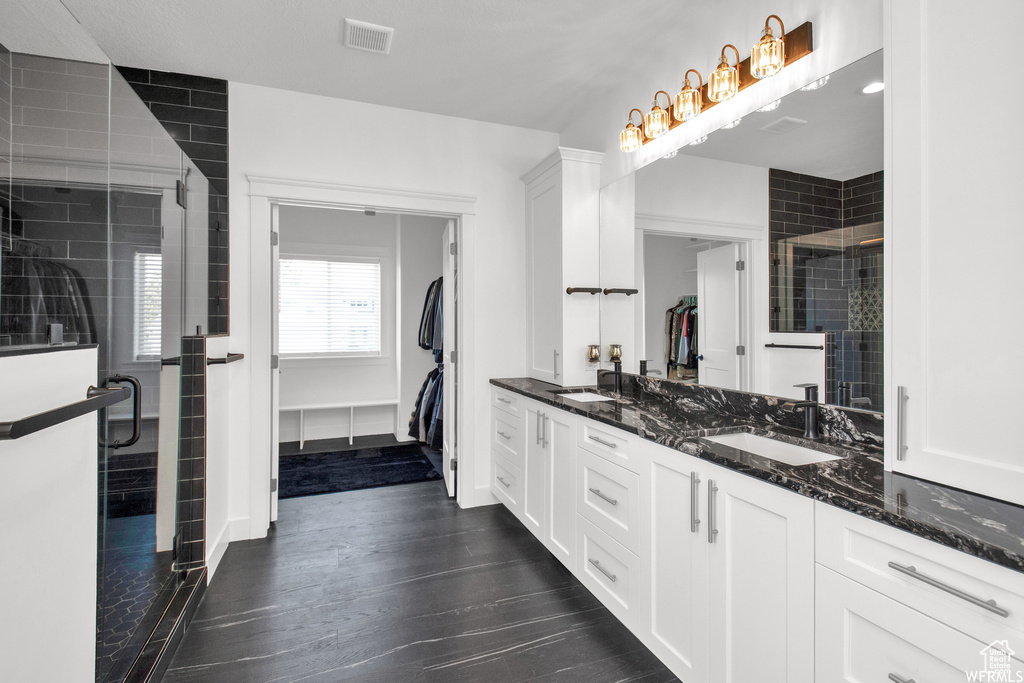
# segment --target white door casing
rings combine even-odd
[[[443,284],[443,348],[444,360],[443,417],[444,423],[442,442],[443,475],[448,496],[453,498],[456,494],[457,468],[457,413],[458,375],[455,368],[458,355],[456,344],[458,319],[457,310],[458,273],[457,264],[457,221],[449,219],[442,236]]]

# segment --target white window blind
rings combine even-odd
[[[281,258],[280,263],[279,300],[279,351],[283,355],[380,355],[381,349],[381,267],[379,262],[361,261],[294,259]]]
[[[136,360],[150,360],[160,358],[161,352],[161,311],[162,289],[162,256],[157,253],[136,253],[134,259],[134,334],[135,354]]]

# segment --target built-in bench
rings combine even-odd
[[[298,411],[299,415],[299,448],[302,449],[304,445],[304,415],[307,411],[349,409],[350,417],[349,444],[353,445],[354,431],[354,416],[356,408],[369,407],[396,406],[400,403],[398,399],[373,399],[375,400],[347,402],[312,404],[282,406],[278,409],[281,413]]]

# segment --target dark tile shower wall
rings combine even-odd
[[[228,249],[228,104],[227,81],[199,76],[117,66],[117,69],[181,148],[210,182],[209,247],[209,318],[207,334],[227,334],[229,330]]]
[[[186,336],[182,338],[181,357],[181,382],[178,483],[177,506],[177,555],[174,567],[179,570],[194,569],[205,565],[205,479],[206,457],[206,341],[204,336]]]
[[[853,395],[870,400],[858,406],[881,411],[883,398],[882,294],[883,290],[881,243],[866,245],[844,243],[842,239],[830,237],[812,246],[793,246],[794,257],[806,264],[805,277],[793,279],[792,305],[796,330],[825,332],[827,347],[825,401],[831,403],[838,402],[838,381],[854,381]],[[775,272],[786,265],[781,252],[780,240],[883,222],[883,175],[881,171],[846,181],[839,181],[775,169],[769,172],[770,226],[773,276],[770,283],[771,311],[771,330],[782,330],[780,293]]]

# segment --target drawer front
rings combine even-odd
[[[981,559],[819,502],[816,506],[816,558],[817,562],[986,643],[1005,638],[1024,644],[1024,574],[1007,569]],[[994,600],[992,607],[977,604]],[[1004,615],[993,610],[1006,611]]]
[[[492,388],[491,395],[491,400],[492,406],[516,417],[522,417],[522,401],[523,397],[518,394],[501,389],[496,388]]]
[[[815,620],[815,681],[858,683],[868,681],[894,681],[926,683],[942,681],[1024,681],[1024,664],[1015,657],[1001,658],[1000,653],[987,654],[989,643],[979,641],[818,564],[816,575],[817,602]],[[994,677],[997,670],[1008,677]]]
[[[578,449],[577,508],[579,513],[634,554],[639,554],[639,488],[640,484],[638,475],[587,451]]]
[[[504,505],[519,518],[522,512],[522,480],[521,469],[510,462],[499,454],[492,452],[492,465],[491,490]]]
[[[513,416],[499,410],[492,410],[491,431],[492,450],[506,457],[514,464],[521,467],[522,463],[524,446],[523,441],[522,419]]]
[[[583,448],[593,453],[601,456],[633,472],[639,472],[638,453],[640,439],[637,435],[588,419],[579,419],[578,424],[578,445]]]
[[[613,614],[629,628],[635,631],[638,622],[639,578],[640,561],[636,556],[580,515],[577,520],[578,556],[578,578]]]

